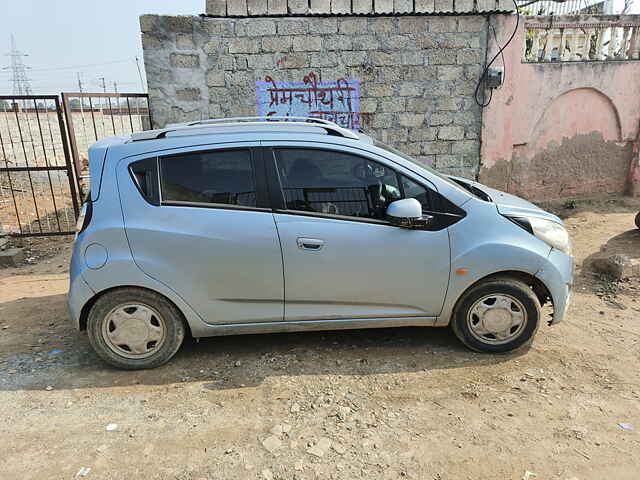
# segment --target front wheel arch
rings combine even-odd
[[[450,321],[450,327],[461,342],[472,350],[485,353],[507,353],[531,344],[540,324],[541,306],[533,287],[515,275],[488,275],[465,290],[456,303]],[[493,303],[488,303],[480,310],[476,311],[477,302],[483,302],[485,297],[496,302],[496,309],[492,310]],[[501,324],[504,320],[504,300],[510,305],[506,311],[511,319],[509,324]],[[520,322],[514,323],[513,318],[520,316]],[[485,317],[485,312],[497,312],[489,313]]]
[[[456,309],[461,299],[471,290],[481,283],[494,279],[518,280],[528,285],[536,295],[539,301],[541,306],[553,301],[553,299],[546,285],[538,278],[526,272],[511,270],[506,270],[489,274],[477,280],[460,293],[453,306],[452,313]]]
[[[541,306],[553,300],[549,291],[545,284],[538,278],[526,272],[518,271],[502,271],[500,272],[492,273],[478,280],[468,287],[458,298],[456,302],[456,306],[460,299],[471,289],[480,283],[492,279],[497,279],[497,278],[518,280],[528,285],[536,295],[539,301]]]

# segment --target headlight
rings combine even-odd
[[[534,235],[542,240],[552,247],[557,249],[571,256],[571,242],[567,230],[562,225],[550,220],[548,220],[536,217],[527,217],[533,233]]]

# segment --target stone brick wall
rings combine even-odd
[[[312,71],[321,81],[351,78],[360,80],[360,108],[365,125],[377,138],[443,171],[476,178],[479,167],[481,108],[474,102],[473,93],[485,58],[487,17],[478,15],[451,16],[297,17],[220,18],[182,16],[178,17],[146,15],[140,19],[151,107],[155,126],[162,126],[170,122],[232,116],[256,115],[256,82],[270,76],[276,81],[300,81]]]

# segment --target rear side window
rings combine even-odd
[[[160,158],[160,171],[162,198],[163,203],[179,203],[216,204],[245,206],[252,207],[256,206],[256,192],[254,171],[250,150],[226,150],[210,152],[197,152]]]
[[[129,167],[130,172],[134,182],[141,195],[150,203],[154,205],[159,205],[158,179],[157,172],[157,158],[153,157],[142,160],[132,163]]]

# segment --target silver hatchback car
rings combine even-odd
[[[473,350],[492,353],[511,351],[530,342],[541,323],[541,304],[553,303],[552,323],[560,322],[566,311],[572,283],[573,262],[569,237],[560,219],[519,198],[462,178],[443,175],[366,135],[352,132],[324,120],[301,118],[242,118],[202,121],[98,141],[88,152],[92,187],[83,206],[71,264],[69,306],[71,319],[78,329],[88,331],[89,340],[99,356],[110,364],[123,369],[151,368],[164,364],[178,351],[187,333],[194,337],[281,332],[410,326],[451,326],[460,341]]]

